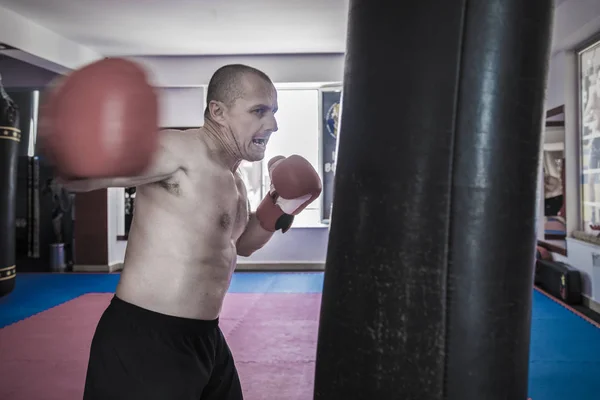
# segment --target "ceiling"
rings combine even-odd
[[[0,0],[0,5],[104,56],[233,55],[311,53],[343,53],[345,49],[348,0]],[[553,52],[560,50],[561,42],[568,34],[562,31],[555,39]],[[568,0],[553,0],[557,7]],[[556,24],[555,31],[560,28],[566,24]]]
[[[105,55],[212,55],[310,53],[344,53],[346,36],[347,6],[348,0],[0,0],[0,5],[65,37]]]

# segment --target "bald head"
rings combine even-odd
[[[264,72],[252,67],[240,64],[230,64],[219,68],[212,76],[207,89],[207,106],[205,110],[205,118],[210,118],[210,113],[209,106],[212,101],[219,101],[230,107],[234,104],[236,100],[244,96],[246,87],[245,78],[253,77],[263,81],[268,85],[272,86],[273,84],[271,80]]]

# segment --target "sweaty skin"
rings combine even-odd
[[[66,181],[65,187],[72,191],[88,191],[106,187],[137,187],[133,222],[130,230],[122,274],[115,294],[123,300],[158,313],[193,319],[213,320],[218,317],[236,265],[237,255],[247,256],[264,245],[273,234],[263,229],[249,208],[245,186],[236,169],[242,159],[257,161],[264,157],[264,145],[258,145],[251,140],[257,137],[266,138],[278,128],[273,114],[277,109],[275,89],[254,90],[251,82],[246,84],[249,95],[237,101],[233,108],[225,110],[215,105],[214,113],[217,122],[208,121],[203,128],[182,131],[170,130],[161,132],[161,150],[155,156],[154,163],[144,176],[101,180]]]

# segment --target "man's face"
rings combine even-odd
[[[243,96],[237,99],[233,105],[224,111],[224,116],[243,159],[250,161],[258,161],[263,160],[267,143],[271,134],[278,130],[277,122],[275,116],[278,107],[276,90],[272,84],[255,75],[249,74],[243,78]]]

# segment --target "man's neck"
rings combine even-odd
[[[205,119],[204,125],[202,129],[209,143],[209,144],[218,156],[221,161],[233,172],[235,172],[239,166],[242,160],[238,150],[233,142],[233,138],[221,131],[223,128],[209,119]]]

